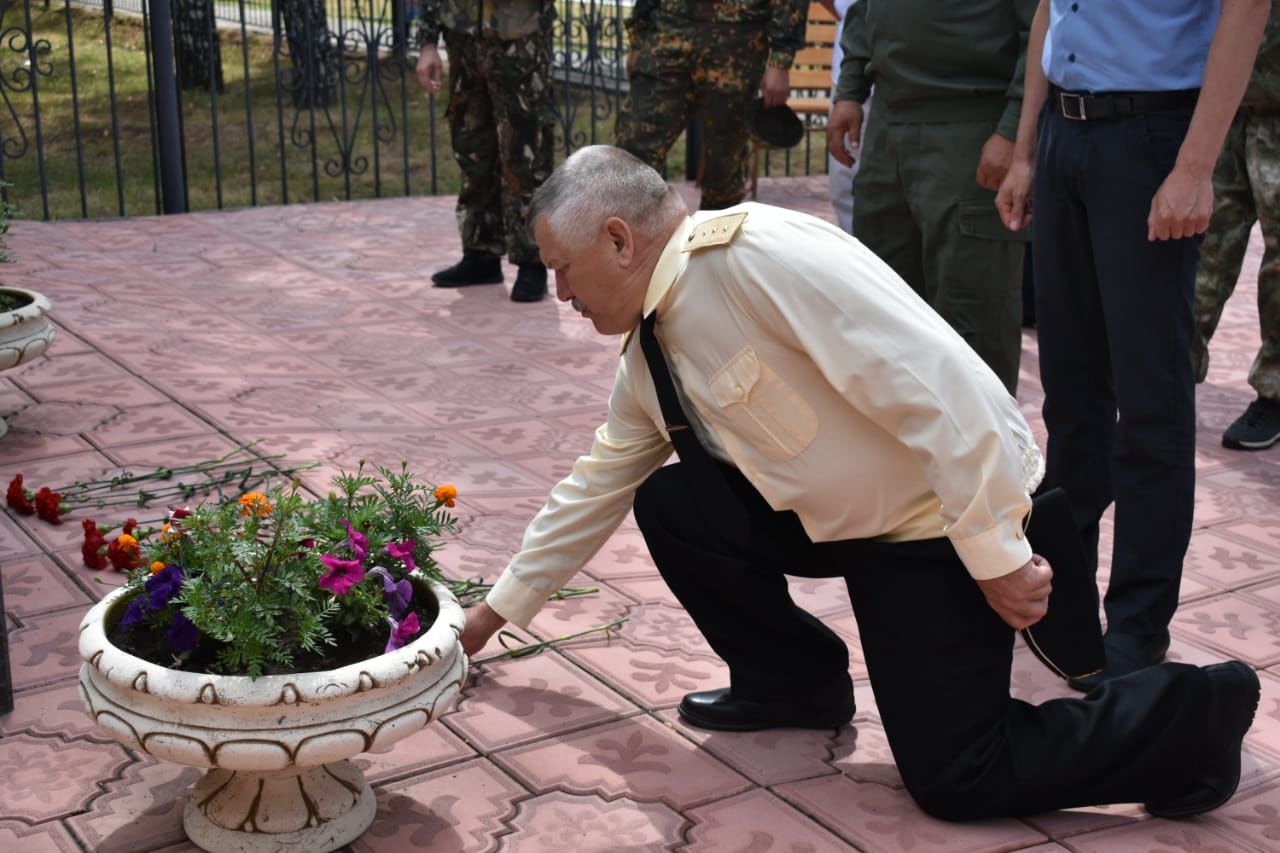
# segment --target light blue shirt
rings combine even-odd
[[[1198,88],[1202,85],[1208,49],[1220,14],[1221,0],[1050,0],[1050,19],[1041,63],[1049,81],[1068,91],[1166,91]]]

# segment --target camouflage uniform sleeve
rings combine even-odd
[[[769,43],[768,66],[789,69],[794,62],[796,52],[805,45],[805,33],[807,22],[808,0],[770,0],[770,15],[766,31]]]
[[[440,33],[440,13],[443,0],[423,0],[420,8],[416,38],[416,44],[419,49],[429,46],[436,46],[438,42]]]
[[[1037,0],[1012,0],[1018,29],[1019,53],[1010,84],[1007,90],[1008,104],[996,128],[998,134],[1010,140],[1016,139],[1023,99],[1026,64],[1026,55],[1031,23],[1038,5]]]
[[[867,34],[866,9],[869,4],[864,0],[853,4],[846,14],[840,40],[843,56],[834,101],[865,102],[870,95],[872,83],[865,72],[869,58],[869,44]]]
[[[625,23],[625,27],[628,32],[633,47],[653,28],[650,19],[655,7],[655,0],[636,0],[630,14]]]

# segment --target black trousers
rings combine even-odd
[[[680,463],[656,471],[636,493],[634,512],[652,556],[667,583],[730,670],[734,694],[777,700],[800,696],[847,677],[848,659],[844,641],[790,600],[785,574],[846,579],[880,716],[900,772],[911,795],[932,815],[953,820],[1029,814],[1055,809],[1115,802],[1143,802],[1179,794],[1186,789],[1206,738],[1209,679],[1198,667],[1166,663],[1111,682],[1082,699],[1061,699],[1034,706],[1010,697],[1009,684],[1014,633],[990,608],[946,539],[897,544],[866,540],[814,543],[792,512],[775,513],[737,470],[724,467],[733,506],[708,505],[691,479],[697,471]]]
[[[1190,121],[1191,110],[1151,113],[1105,121],[1072,121],[1048,106],[1041,116],[1033,217],[1036,315],[1048,437],[1045,486],[1066,488],[1096,571],[1099,518],[1114,500],[1116,511],[1110,585],[1105,600],[1108,629],[1148,638],[1166,630],[1177,605],[1183,559],[1189,542],[1194,504],[1195,382],[1190,357],[1198,238],[1153,242],[1147,240],[1147,218],[1155,192],[1171,170]]]

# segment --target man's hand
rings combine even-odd
[[[1174,169],[1164,180],[1153,199],[1148,220],[1148,241],[1188,238],[1205,232],[1209,223],[1213,206],[1212,172],[1198,176],[1182,166],[1175,165]]]
[[[1002,222],[1012,231],[1017,231],[1030,224],[1032,217],[1031,197],[1034,169],[1031,162],[1014,158],[999,186],[995,202]]]
[[[764,106],[773,107],[785,104],[790,92],[789,69],[770,66],[766,69],[760,84]]]
[[[1014,572],[1000,577],[977,582],[988,603],[1004,621],[1017,631],[1037,623],[1047,612],[1049,595],[1051,591],[1052,570],[1046,560],[1038,555],[1034,555],[1030,561]]]
[[[422,88],[429,93],[434,94],[438,93],[442,87],[443,67],[437,47],[433,45],[422,48],[416,68],[416,76]]]
[[[460,637],[464,652],[470,657],[474,657],[477,653],[483,649],[493,635],[506,624],[506,620],[498,614],[484,601],[468,609],[465,627]]]
[[[634,70],[639,57],[639,51],[633,48],[629,51],[625,66],[625,70],[628,80],[632,79],[634,75]]]
[[[986,142],[982,149],[976,175],[976,183],[983,188],[994,191],[1000,189],[1013,161],[1014,142],[999,134],[993,134]]]
[[[863,105],[855,101],[837,101],[834,106],[829,119],[827,132],[829,152],[839,162],[847,167],[853,166],[854,160],[846,146],[856,147],[861,144],[863,117]]]

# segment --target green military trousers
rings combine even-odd
[[[1217,326],[1226,302],[1239,279],[1254,222],[1260,222],[1265,243],[1257,281],[1257,303],[1262,345],[1250,369],[1247,380],[1260,397],[1280,402],[1280,106],[1270,112],[1242,110],[1231,126],[1214,174],[1215,203],[1210,226],[1202,245],[1196,280],[1196,336],[1193,342],[1192,356],[1198,380],[1204,380],[1208,367],[1208,343]]]
[[[861,164],[854,183],[853,235],[885,261],[961,335],[1012,392],[1016,389],[1021,351],[1021,282],[1027,235],[1006,230],[994,205],[995,193],[978,186],[975,178],[982,148],[995,129],[996,120],[937,123],[896,123],[877,100],[878,112],[869,119],[861,146]]]

